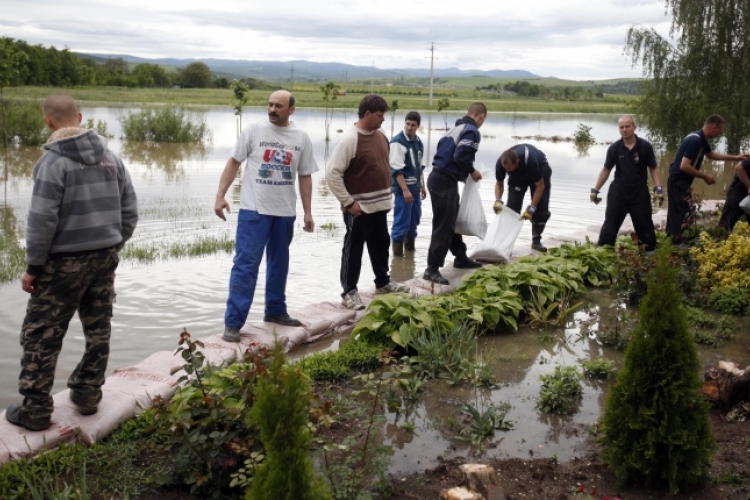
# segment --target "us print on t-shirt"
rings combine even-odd
[[[292,168],[292,163],[294,158],[294,154],[291,150],[287,149],[266,148],[263,154],[263,160],[258,171],[258,177],[255,182],[259,184],[278,185],[289,185],[294,184]]]

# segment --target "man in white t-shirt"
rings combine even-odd
[[[222,173],[215,204],[215,214],[226,221],[224,211],[230,212],[230,205],[225,199],[226,193],[236,177],[241,163],[247,160],[241,184],[235,255],[232,267],[225,319],[224,340],[238,342],[240,338],[239,330],[244,326],[253,300],[261,259],[266,251],[266,295],[264,321],[289,326],[301,326],[301,322],[289,316],[286,309],[285,290],[289,265],[289,247],[292,240],[296,211],[295,177],[299,179],[299,191],[304,213],[304,231],[313,232],[314,224],[311,212],[312,174],[318,170],[309,136],[288,120],[295,110],[295,99],[289,92],[281,90],[270,94],[268,105],[268,122],[253,123],[244,129]]]

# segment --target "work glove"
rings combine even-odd
[[[662,207],[665,199],[662,186],[658,185],[653,187],[654,196],[653,194],[654,203],[656,204],[660,207]]]
[[[597,206],[602,200],[603,199],[597,195],[599,195],[599,191],[593,188],[591,188],[590,195],[590,201],[596,204]]]
[[[502,200],[499,199],[494,202],[493,206],[493,210],[495,214],[497,214],[501,213],[504,207]]]
[[[536,207],[530,204],[519,218],[519,220],[531,220],[536,210]]]

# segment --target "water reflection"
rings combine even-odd
[[[124,141],[121,146],[120,155],[127,165],[132,163],[145,165],[149,170],[153,169],[163,172],[166,176],[167,181],[183,180],[185,175],[184,163],[191,160],[200,162],[204,162],[211,153],[211,146],[203,143],[155,143],[135,141]]]

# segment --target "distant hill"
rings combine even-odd
[[[169,58],[149,59],[126,55],[111,54],[113,55],[87,54],[78,53],[78,57],[88,57],[100,62],[110,58],[121,58],[127,62],[134,64],[148,63],[176,67],[184,67],[193,62],[199,61],[207,64],[213,73],[240,78],[250,77],[267,80],[291,80],[293,67],[295,81],[318,80],[367,80],[372,78],[383,79],[414,77],[429,77],[430,69],[385,69],[369,66],[362,66],[331,62],[321,63],[299,60],[284,62],[249,60],[211,59],[185,59]],[[488,71],[472,70],[461,70],[457,68],[434,69],[434,77],[466,77],[471,76],[501,78],[539,78],[539,76],[524,70],[492,70]]]

